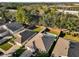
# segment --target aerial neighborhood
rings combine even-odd
[[[36,4],[24,3],[0,3],[0,57],[64,57],[62,56],[69,57],[79,57],[79,26],[79,4],[75,3],[49,3],[51,4],[47,3],[44,4],[40,3]]]

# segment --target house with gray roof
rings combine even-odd
[[[8,40],[10,37],[11,36],[15,35],[15,34],[24,29],[24,27],[20,24],[16,22],[11,22],[13,23],[8,23],[4,25],[0,26],[0,44]],[[8,38],[7,39],[7,37],[8,37]]]
[[[16,22],[10,22],[12,23],[7,23],[5,26],[14,33],[18,32],[24,29],[24,27],[20,24]]]
[[[20,44],[21,45],[22,45],[31,40],[31,39],[38,33],[28,29],[26,29],[22,31],[16,34],[15,33],[16,41],[16,42]]]
[[[39,33],[35,36],[30,40],[29,40],[25,46],[28,48],[29,46],[29,49],[33,49],[35,46],[37,50],[38,48],[39,50],[48,52],[54,42],[55,40],[56,42],[56,37],[58,36],[55,36],[43,33]]]
[[[1,26],[0,29],[0,44],[4,43],[6,41],[12,37],[12,34],[8,31],[6,30],[4,26]]]
[[[57,36],[50,33],[45,33],[47,34],[44,34],[42,38],[44,46],[45,46],[46,51],[50,51],[49,50],[53,44],[57,39]]]

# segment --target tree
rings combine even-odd
[[[3,7],[2,9],[1,7],[1,11],[0,9],[1,13],[2,19],[6,22],[10,21],[9,17],[9,15],[10,17],[9,12],[6,8],[7,7]]]
[[[17,8],[16,17],[16,21],[23,24],[24,22],[25,24],[28,20],[26,16],[26,14],[24,8],[21,7],[23,6],[18,6]]]
[[[44,13],[40,20],[41,23],[45,26],[53,27],[55,24],[56,17],[55,19],[55,17],[57,9],[55,8],[53,8],[49,7],[51,8],[47,7],[45,8],[46,10],[45,9]],[[43,22],[44,23],[42,23],[42,22]]]

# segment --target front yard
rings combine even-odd
[[[70,39],[68,40],[79,42],[79,37],[77,36],[75,37],[71,35],[65,35],[64,38],[66,39]]]
[[[10,49],[12,46],[12,45],[7,42],[7,43],[2,44],[1,43],[0,48],[6,51]]]

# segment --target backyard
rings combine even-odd
[[[43,29],[43,28],[44,27],[40,26],[36,28],[32,31],[39,32]]]
[[[63,37],[66,39],[73,41],[79,42],[79,36],[74,36],[73,34],[75,33],[71,32],[71,34],[67,34]],[[61,30],[57,28],[55,28],[51,29],[53,28],[48,28],[50,29],[49,33],[52,33],[56,35],[59,35]]]
[[[60,29],[56,28],[49,28],[49,33],[56,34],[54,35],[59,35],[61,31]]]
[[[59,33],[55,31],[51,31],[48,33],[56,34],[54,35],[59,35]]]
[[[10,49],[12,46],[12,45],[7,42],[7,43],[2,44],[1,43],[0,48],[6,51]]]
[[[77,36],[75,37],[71,35],[67,35],[67,34],[63,37],[66,39],[73,41],[79,42],[79,37]]]
[[[72,32],[70,35],[68,34],[65,35],[64,38],[69,40],[79,42],[79,36],[75,36],[71,34],[75,34]],[[54,35],[59,35],[60,33],[60,29],[53,29],[55,28],[52,29],[51,27],[49,33],[56,34]]]

